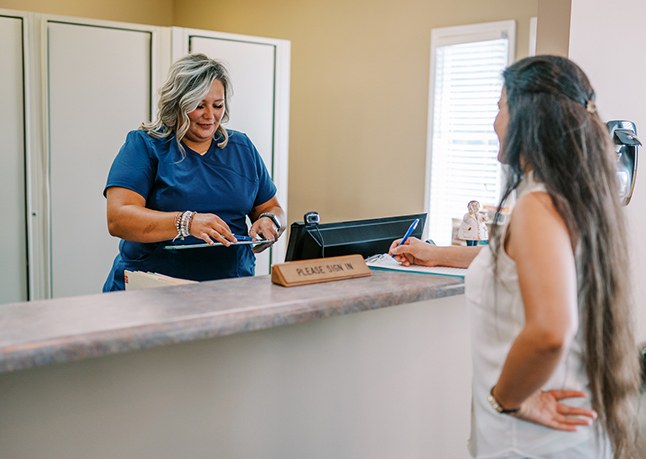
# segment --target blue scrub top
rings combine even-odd
[[[166,139],[155,139],[141,129],[129,133],[110,170],[104,192],[111,187],[122,187],[133,191],[145,198],[147,208],[167,212],[174,212],[190,210],[200,213],[215,213],[227,223],[234,234],[248,235],[245,218],[253,208],[271,199],[276,193],[276,188],[256,148],[244,133],[228,130],[229,138],[227,146],[223,149],[217,147],[217,138],[203,156],[183,144],[186,153],[183,159],[173,135]],[[183,240],[143,243],[122,240],[110,273],[102,291],[124,290],[123,269],[156,272],[175,277],[200,281],[254,275],[255,257],[249,245],[173,250],[164,250],[164,246],[171,244],[192,244],[205,242],[192,236]]]

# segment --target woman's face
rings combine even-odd
[[[505,138],[509,121],[509,117],[507,99],[506,89],[503,87],[500,98],[498,102],[498,106],[499,110],[494,122],[494,129],[497,135],[499,142],[499,146],[498,159],[501,163],[505,163],[505,161],[502,157],[503,146],[503,142]]]
[[[225,112],[225,101],[224,86],[219,80],[215,80],[212,85],[210,91],[194,110],[187,114],[190,121],[189,129],[185,135],[184,140],[187,145],[200,153],[205,152],[204,148],[208,149],[223,116]]]

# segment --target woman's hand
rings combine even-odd
[[[258,244],[253,247],[253,251],[257,253],[261,252],[272,245],[286,229],[286,219],[285,214],[276,197],[274,197],[256,207],[248,214],[253,223],[249,231],[249,236],[255,238],[268,240],[268,244]],[[265,216],[260,216],[264,213],[269,213],[275,216],[280,224],[280,228],[277,228],[272,219]]]
[[[572,406],[559,402],[564,399],[586,397],[585,393],[580,391],[568,390],[550,390],[548,391],[539,391],[533,394],[521,404],[520,409],[514,416],[523,420],[557,430],[568,431],[575,432],[578,425],[590,426],[597,417],[597,413],[593,410]]]
[[[265,217],[261,217],[256,220],[252,225],[249,231],[249,235],[255,238],[264,239],[271,242],[275,242],[280,235],[279,229],[275,225],[272,219]]]
[[[195,213],[190,226],[190,234],[204,241],[209,244],[219,242],[226,246],[230,246],[231,243],[237,241],[226,222],[216,215],[211,213]]]
[[[401,239],[396,240],[390,245],[389,254],[394,255],[395,259],[404,266],[417,265],[433,267],[434,266],[442,266],[462,268],[467,268],[480,251],[483,246],[437,246],[423,242],[415,237],[411,237],[402,245],[399,246]]]
[[[262,217],[255,221],[249,231],[249,235],[255,238],[267,240],[269,242],[254,245],[252,249],[253,253],[260,253],[272,246],[279,237],[282,232],[277,230],[271,219]]]
[[[432,266],[438,266],[437,262],[434,262],[434,251],[435,247],[429,244],[423,242],[417,238],[413,237],[409,237],[402,246],[400,244],[401,239],[395,240],[391,245],[388,253],[394,256],[395,260],[405,266],[415,265]]]

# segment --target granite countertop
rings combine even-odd
[[[374,270],[372,276],[368,277],[287,288],[272,284],[269,276],[232,279],[169,287],[0,305],[0,374],[57,363],[62,363],[208,338],[271,328],[340,315],[461,294],[464,290],[463,280],[459,278]]]

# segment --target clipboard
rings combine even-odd
[[[225,247],[223,243],[218,242],[211,244],[205,243],[168,245],[164,246],[164,250],[178,250],[198,248],[213,247]],[[244,245],[251,245],[254,247],[258,245],[267,244],[271,245],[276,241],[260,240],[254,240],[252,241],[239,241],[234,243],[232,242],[229,246]]]

